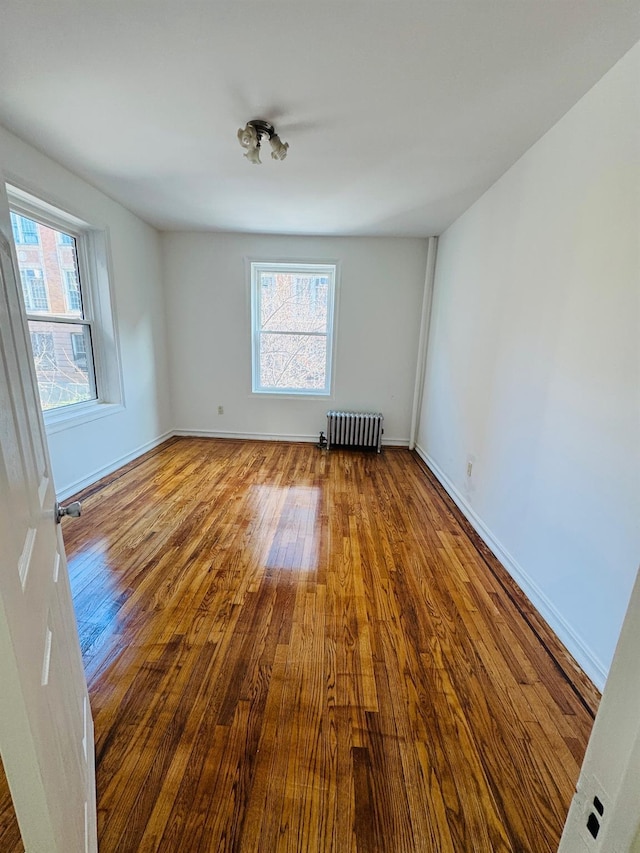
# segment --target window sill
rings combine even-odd
[[[43,413],[46,434],[54,434],[70,428],[76,427],[100,418],[112,415],[124,410],[124,405],[117,403],[105,403],[93,401],[87,403],[82,403]]]
[[[254,398],[275,399],[283,399],[298,400],[302,399],[307,400],[327,400],[332,398],[332,392],[322,393],[305,392],[277,391],[252,391],[250,397]]]

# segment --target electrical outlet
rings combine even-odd
[[[224,407],[221,405],[219,405],[218,408],[218,415],[223,415],[224,413]]]
[[[579,787],[578,796],[580,800],[582,818],[579,830],[583,839],[588,845],[588,850],[599,850],[602,836],[603,826],[608,817],[610,806],[609,799],[602,784],[592,773]]]
[[[468,461],[467,463],[467,467],[466,471],[467,477],[471,477],[472,473],[473,466],[473,462],[472,461]]]

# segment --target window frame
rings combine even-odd
[[[10,210],[20,216],[25,216],[53,229],[64,232],[75,239],[80,292],[83,316],[78,318],[50,314],[46,316],[26,310],[21,286],[19,289],[25,325],[28,329],[29,320],[44,320],[88,327],[92,351],[87,353],[87,365],[96,390],[96,398],[42,411],[46,432],[53,433],[120,411],[124,408],[123,384],[113,297],[110,278],[107,229],[90,223],[56,204],[51,203],[41,194],[36,195],[14,183],[6,182],[6,189]],[[16,243],[16,254],[25,245]],[[34,366],[34,381],[38,384]],[[65,301],[67,293],[63,282]]]
[[[337,309],[340,267],[337,260],[268,260],[247,259],[249,271],[249,283],[251,314],[251,396],[260,396],[298,399],[302,397],[317,398],[331,398],[333,394],[337,319]],[[262,273],[297,273],[306,274],[328,275],[329,279],[327,302],[327,326],[326,333],[291,332],[299,335],[322,336],[326,338],[325,386],[321,389],[303,388],[277,388],[260,385],[260,337],[261,331],[259,327],[260,307],[260,277]]]

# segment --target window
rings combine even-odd
[[[251,263],[253,377],[252,390],[257,393],[327,395],[331,394],[331,369],[333,342],[333,323],[336,264]]]
[[[69,270],[63,270],[65,289],[66,303],[68,312],[82,314],[82,305],[80,288],[75,269]]]
[[[86,354],[91,351],[91,317],[82,312],[81,285],[75,239],[66,232],[11,211],[14,234],[18,226],[24,234],[25,223],[30,223],[30,231],[40,235],[42,247],[41,260],[45,268],[49,290],[48,299],[42,271],[22,266],[24,261],[19,261],[24,297],[42,408],[48,410],[97,399],[96,382]],[[61,270],[59,254],[46,250],[59,243],[61,234],[71,238],[69,261],[75,265],[71,270]],[[85,344],[84,360],[78,361],[74,356],[73,342],[77,335]]]
[[[28,218],[15,214],[11,216],[13,234],[16,244],[29,244],[36,245],[39,243],[38,224],[34,221]]]
[[[120,375],[114,331],[111,298],[109,290],[106,235],[85,222],[17,188],[8,186],[12,226],[16,243],[21,243],[18,258],[26,318],[28,325],[41,404],[48,431],[55,432],[68,424],[89,420],[119,408],[122,402]]]
[[[48,311],[49,304],[46,286],[44,280],[42,269],[25,268],[20,268],[20,274],[26,310],[34,312]]]

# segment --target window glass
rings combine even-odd
[[[253,392],[329,395],[331,382],[331,362],[335,273],[335,265],[316,265],[266,264],[254,263],[252,267],[253,369]]]
[[[89,327],[79,324],[57,323],[29,320],[29,329],[41,403],[43,411],[95,399],[95,387],[87,355],[92,350]]]

